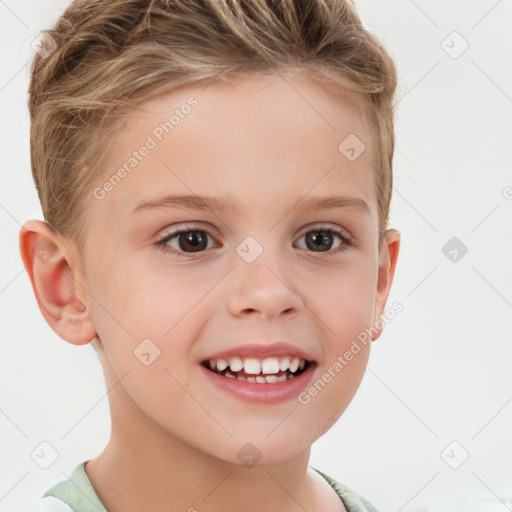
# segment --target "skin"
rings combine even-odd
[[[305,73],[288,73],[286,80],[277,74],[185,87],[147,102],[129,116],[113,147],[112,163],[98,182],[100,187],[171,113],[193,95],[199,103],[104,199],[89,198],[87,245],[80,254],[72,242],[52,232],[42,221],[29,220],[20,231],[20,249],[41,311],[53,330],[66,341],[78,345],[92,342],[102,364],[109,393],[112,427],[111,440],[100,456],[86,463],[86,473],[109,512],[128,510],[241,510],[252,511],[345,510],[332,488],[308,466],[311,444],[332,426],[352,400],[367,366],[370,342],[305,406],[294,398],[277,404],[249,404],[209,385],[198,363],[213,353],[252,342],[286,341],[312,354],[317,364],[311,383],[316,381],[350,346],[353,340],[383,313],[393,279],[400,242],[399,232],[390,228],[379,246],[377,202],[373,161],[376,152],[360,98],[349,92],[336,98]],[[234,198],[239,201],[233,213],[163,207],[131,213],[140,202],[170,193]],[[166,252],[155,247],[156,241],[185,226],[210,230],[213,236],[203,252],[176,254],[172,249],[185,250],[176,236]],[[313,211],[297,200],[336,195],[364,199],[369,211],[353,206]],[[353,241],[348,247],[332,234],[332,249],[314,250],[304,235],[321,227],[337,229]],[[349,161],[337,148],[349,134],[356,134],[367,148],[355,161]],[[149,338],[160,349],[160,356],[146,367],[132,354],[142,341]],[[250,265],[237,254],[236,247],[249,235],[264,249]],[[262,454],[255,467],[244,467],[236,453],[250,440]],[[37,258],[37,249],[44,245],[51,258]]]

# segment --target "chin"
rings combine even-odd
[[[285,463],[309,449],[311,445],[311,440],[304,437],[304,432],[300,433],[296,432],[297,436],[285,429],[279,430],[280,426],[267,437],[268,430],[262,435],[261,431],[257,432],[256,430],[247,431],[246,435],[239,434],[233,439],[226,440],[221,443],[215,443],[216,449],[211,455],[225,462],[247,468]],[[278,425],[278,421],[274,426]]]

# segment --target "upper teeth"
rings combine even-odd
[[[231,372],[237,372],[243,369],[245,373],[255,375],[262,374],[267,375],[276,374],[280,371],[285,371],[296,372],[299,368],[303,369],[306,361],[297,357],[286,357],[282,358],[272,357],[260,360],[256,358],[249,357],[244,359],[237,357],[232,357],[227,360],[225,359],[209,360],[210,368],[221,372],[229,366]]]

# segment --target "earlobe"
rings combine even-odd
[[[73,344],[80,345],[88,343],[97,335],[87,307],[76,295],[78,286],[69,263],[68,247],[62,237],[55,233],[42,221],[32,220],[25,223],[21,229],[19,239],[21,256],[31,282],[34,293],[40,309],[44,317],[53,330],[63,339]]]
[[[399,250],[400,244],[400,233],[394,229],[388,229],[385,234],[385,240],[382,241],[379,250],[378,274],[374,315],[374,325],[372,339],[374,341],[379,338],[382,333],[383,327],[382,322],[377,322],[384,312],[387,300],[394,277]]]

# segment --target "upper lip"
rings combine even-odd
[[[263,359],[267,357],[275,356],[280,357],[290,356],[295,357],[309,361],[314,361],[313,357],[310,354],[296,346],[285,342],[276,342],[269,344],[264,344],[252,343],[243,345],[227,350],[217,352],[203,359],[201,361],[224,359],[228,359],[234,357],[246,358],[251,357]]]

